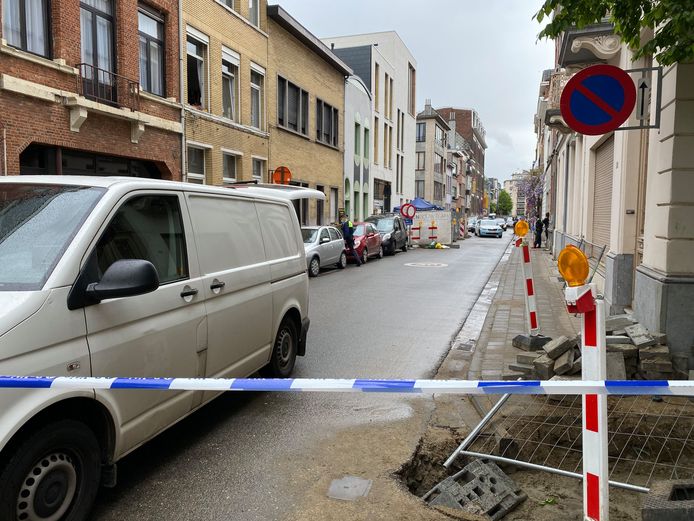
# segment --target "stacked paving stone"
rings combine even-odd
[[[607,317],[605,326],[607,341],[607,380],[659,380],[694,379],[694,372],[687,373],[684,369],[687,365],[685,357],[681,359],[672,356],[667,345],[666,335],[661,333],[651,333],[628,314]],[[549,380],[556,376],[564,378],[579,378],[581,373],[581,335],[571,338],[563,336],[549,341],[534,351],[526,351],[518,354],[516,363],[509,365],[510,373],[505,375],[506,380],[531,379]],[[521,349],[528,349],[525,345]]]

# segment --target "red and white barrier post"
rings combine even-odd
[[[528,231],[528,226],[526,221],[518,221],[513,229],[517,236],[515,243],[516,247],[522,251],[522,265],[524,281],[524,289],[526,308],[526,321],[530,337],[539,335],[539,322],[531,262],[530,256],[529,245],[524,238]]]
[[[582,355],[582,380],[587,381],[602,381],[606,379],[606,345],[604,300],[596,298],[596,289],[594,284],[585,284],[589,269],[587,260],[581,251],[573,247],[566,247],[559,256],[559,269],[569,286],[565,290],[565,296],[568,312],[582,315],[581,351]],[[583,493],[584,519],[592,521],[607,521],[609,514],[608,502],[609,498],[607,396],[594,394],[584,394],[583,399]]]
[[[436,240],[437,238],[437,230],[438,228],[436,224],[436,221],[432,220],[431,222],[431,226],[428,227],[429,231],[429,240]]]

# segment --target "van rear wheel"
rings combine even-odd
[[[285,317],[279,327],[273,347],[273,349],[269,364],[262,369],[262,375],[275,378],[286,378],[290,376],[294,367],[298,350],[298,337],[296,325],[290,318]]]
[[[100,482],[100,448],[94,433],[83,423],[72,420],[63,420],[48,424],[29,435],[17,448],[0,471],[0,519],[24,521],[82,521],[86,519],[92,507]]]

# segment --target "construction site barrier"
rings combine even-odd
[[[82,377],[22,376],[0,376],[0,388],[48,389],[59,390],[100,389],[119,389],[195,391],[257,391],[280,392],[360,392],[429,394],[444,393],[470,395],[516,394],[525,395],[625,395],[694,396],[694,381],[663,380],[659,381],[613,380],[601,381],[536,381],[532,380],[518,381],[399,379],[315,379],[191,378]]]

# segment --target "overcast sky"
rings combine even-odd
[[[433,106],[452,106],[477,109],[487,132],[486,176],[508,179],[514,170],[531,167],[534,157],[535,142],[533,122],[542,70],[553,67],[553,43],[545,40],[538,42],[536,36],[542,26],[530,18],[541,4],[540,0],[404,0],[269,0],[270,4],[279,3],[295,18],[318,37],[324,37],[392,30],[397,31],[417,61],[417,111],[423,109],[425,99],[430,97]]]

